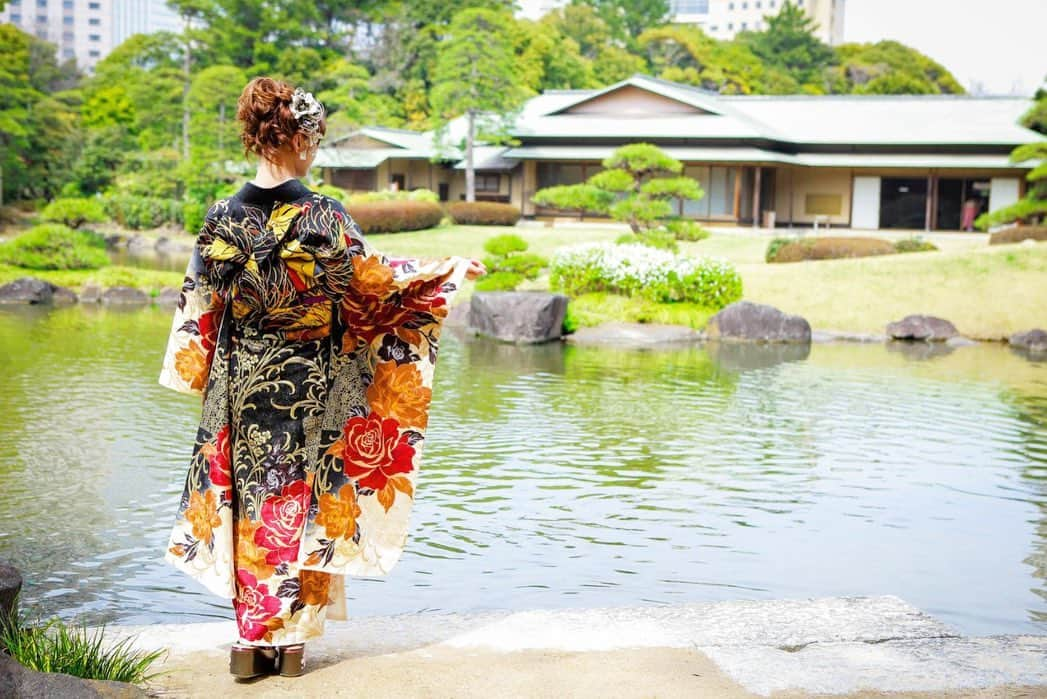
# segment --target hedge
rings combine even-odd
[[[894,254],[898,251],[893,243],[886,240],[864,237],[820,237],[816,238],[775,238],[769,244],[765,258],[768,263],[782,263],[806,260],[817,260],[851,258]]]
[[[35,226],[12,240],[0,245],[0,262],[27,269],[42,270],[97,269],[110,264],[103,237],[88,230],[75,230],[62,224],[51,223]]]
[[[401,200],[399,201],[382,201],[360,202],[351,205],[349,213],[365,234],[408,231],[425,229],[438,226],[443,217],[443,211],[438,203],[421,201]]]
[[[75,229],[86,223],[97,223],[105,221],[107,217],[102,204],[98,199],[81,197],[68,197],[64,198],[57,198],[48,204],[41,213],[41,217],[44,221],[64,224],[64,225]]]
[[[133,229],[143,229],[154,228],[166,224],[181,225],[183,218],[183,202],[178,200],[130,195],[109,195],[102,199],[106,214],[122,226]]]
[[[520,218],[522,212],[516,207],[506,203],[488,202],[472,202],[460,201],[450,203],[447,207],[448,214],[456,224],[475,225],[493,225],[514,226]]]
[[[1013,243],[1017,243],[1026,240],[1047,241],[1047,226],[1014,226],[992,233],[988,244],[993,245]]]

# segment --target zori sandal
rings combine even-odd
[[[302,675],[304,671],[304,644],[300,644],[278,646],[278,653],[277,668],[280,675],[286,677],[296,677]]]
[[[277,656],[276,652],[272,649],[238,644],[234,643],[231,649],[230,658],[230,673],[238,680],[247,680],[275,672],[275,663]]]

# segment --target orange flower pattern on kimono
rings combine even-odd
[[[390,259],[373,249],[342,204],[292,181],[269,191],[246,184],[241,192],[210,207],[190,260],[161,369],[160,383],[174,390],[203,397],[203,411],[176,520],[165,558],[217,594],[232,600],[242,642],[261,644],[297,643],[321,634],[325,619],[345,618],[344,576],[383,576],[393,568],[405,546],[429,408],[441,327],[449,302],[464,278],[470,260],[458,256],[429,261]]]

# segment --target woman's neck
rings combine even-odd
[[[274,187],[297,177],[291,169],[264,159],[262,159],[259,163],[255,178],[251,182],[257,186],[265,188]]]

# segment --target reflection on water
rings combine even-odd
[[[959,347],[943,356],[922,357],[859,344],[764,348],[739,345],[633,351],[553,345],[519,347],[462,337],[446,332],[408,549],[390,577],[349,580],[350,613],[361,616],[417,611],[656,604],[722,599],[895,594],[970,634],[1047,632],[1047,367],[996,346]],[[0,557],[11,559],[28,574],[27,600],[44,611],[126,623],[232,617],[226,603],[161,561],[199,414],[199,400],[164,389],[155,382],[171,316],[167,309],[128,310],[78,307],[0,309],[0,367],[7,379],[0,465]]]
[[[178,249],[158,253],[153,247],[137,248],[129,248],[125,246],[119,247],[110,247],[107,251],[112,264],[139,268],[168,271],[184,272],[189,258],[189,251]],[[185,236],[184,240],[178,241],[180,246],[193,241],[191,236]]]

